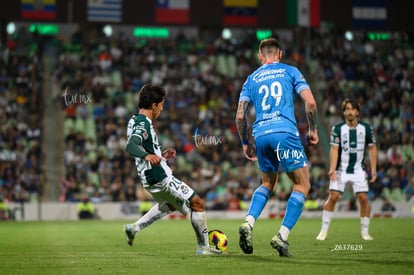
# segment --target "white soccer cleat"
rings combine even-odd
[[[316,238],[316,240],[322,241],[326,240],[327,236],[327,231],[323,230],[322,229]]]
[[[370,233],[361,233],[361,235],[362,239],[368,241],[373,240],[373,237],[368,234]]]
[[[134,228],[133,224],[126,224],[122,227],[124,228],[124,232],[126,237],[126,241],[129,246],[132,246],[136,233],[134,229]]]
[[[217,249],[213,247],[201,247],[203,248],[198,248],[196,252],[196,255],[209,255],[220,254],[224,254],[223,251]]]

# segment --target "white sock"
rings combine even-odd
[[[247,217],[246,215],[245,221],[249,223],[249,224],[252,228],[254,227],[255,219],[253,216],[249,215]]]
[[[323,210],[322,219],[322,224],[321,231],[328,231],[331,221],[332,217],[334,212],[333,211],[329,211]]]
[[[279,232],[281,236],[284,241],[287,241],[290,231],[286,226],[282,225],[279,230]]]
[[[179,211],[184,215],[187,216],[191,211],[191,210],[187,204],[185,203],[181,206],[182,210],[183,211]]]
[[[199,248],[203,247],[207,247],[209,246],[208,235],[207,225],[206,216],[206,211],[199,212],[191,211],[191,223],[196,234],[198,245]]]
[[[368,217],[360,217],[361,227],[361,232],[364,233],[368,233],[369,229],[370,218]]]
[[[161,210],[160,209],[158,202],[157,204],[152,207],[148,212],[137,221],[134,224],[134,228],[136,232],[138,232],[149,226],[158,220],[170,213],[170,211],[165,208]]]

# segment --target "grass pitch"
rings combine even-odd
[[[375,241],[364,241],[360,239],[359,219],[333,219],[328,240],[322,242],[314,240],[320,229],[320,219],[301,219],[289,237],[291,258],[280,258],[277,253],[269,244],[271,238],[279,227],[282,220],[276,219],[258,219],[254,229],[254,252],[250,255],[243,254],[238,245],[238,230],[241,220],[208,220],[209,229],[219,229],[225,232],[229,240],[228,255],[197,256],[194,232],[188,220],[165,220],[159,221],[140,233],[135,240],[134,246],[130,247],[126,245],[122,228],[123,221],[30,222],[12,222],[0,223],[0,274],[178,274],[182,275],[193,274],[316,274],[413,274],[414,266],[414,219],[371,219],[370,232]]]

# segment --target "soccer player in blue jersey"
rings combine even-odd
[[[139,93],[139,113],[132,116],[128,123],[126,151],[135,159],[135,163],[143,186],[152,196],[157,203],[144,215],[133,224],[124,224],[124,230],[128,245],[132,245],[137,233],[144,229],[163,217],[176,210],[185,215],[189,214],[192,226],[196,234],[198,246],[196,253],[198,255],[221,254],[223,253],[219,250],[209,246],[205,206],[203,201],[189,185],[174,176],[170,168],[167,163],[167,160],[175,158],[176,152],[173,147],[161,152],[158,136],[152,121],[157,119],[163,110],[165,99],[165,91],[160,87],[149,84],[145,84],[141,89]]]
[[[360,212],[361,234],[362,239],[369,241],[373,239],[369,233],[370,213],[370,206],[368,198],[369,187],[365,165],[366,148],[369,152],[371,176],[370,183],[375,182],[377,175],[376,171],[377,157],[377,153],[376,140],[372,126],[365,122],[359,121],[359,113],[360,107],[358,101],[347,98],[342,103],[342,108],[344,120],[332,127],[330,142],[330,168],[328,174],[330,178],[329,191],[329,196],[324,206],[321,230],[316,239],[322,241],[327,238],[328,231],[335,208],[336,203],[340,198],[347,183],[352,184],[353,189],[357,196],[360,206]]]
[[[249,75],[241,90],[236,118],[237,129],[242,143],[244,156],[251,161],[258,161],[262,179],[261,184],[254,192],[245,220],[239,228],[240,237],[239,242],[240,247],[244,253],[249,254],[253,253],[253,246],[252,235],[254,224],[260,215],[276,185],[279,177],[279,166],[285,171],[293,183],[293,190],[287,202],[285,216],[279,230],[271,240],[270,245],[278,251],[280,257],[290,257],[287,240],[290,232],[300,217],[305,200],[310,188],[308,162],[300,139],[295,117],[294,103],[296,96],[300,96],[304,103],[309,129],[307,135],[307,140],[310,145],[316,145],[319,141],[316,122],[317,108],[315,100],[310,88],[301,72],[295,67],[280,62],[283,54],[278,40],[270,37],[260,42],[259,47],[258,58],[262,64],[259,68]],[[249,104],[254,106],[257,118],[252,126],[253,143],[249,137],[249,126],[247,122],[247,115]]]

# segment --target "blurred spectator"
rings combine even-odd
[[[413,200],[414,196],[414,176],[413,178],[412,176],[407,185],[404,189],[405,198],[407,202],[411,202]]]
[[[5,221],[9,220],[9,208],[8,206],[2,197],[0,197],[0,221]]]
[[[225,210],[227,207],[227,202],[225,202],[224,198],[225,188],[222,186],[213,186],[213,187],[209,189],[205,195],[205,199],[209,202],[206,205],[207,210]]]
[[[133,178],[130,176],[129,175],[126,179],[124,190],[125,196],[125,200],[133,202],[133,201],[137,201],[137,195],[136,191],[134,178]]]
[[[310,196],[309,196],[307,200],[305,201],[304,208],[305,210],[312,211],[322,210],[323,208],[322,203],[317,199]]]
[[[396,211],[396,208],[395,207],[391,202],[389,198],[385,198],[384,202],[381,208],[381,211],[385,211],[389,212],[388,211],[392,212]]]
[[[393,202],[402,202],[406,201],[405,198],[405,196],[402,189],[400,187],[399,181],[396,179],[395,178],[392,182],[391,188],[385,188],[384,191],[384,195],[385,199],[388,199]]]
[[[397,144],[392,144],[390,148],[387,151],[387,157],[391,165],[402,165],[403,161],[402,155],[400,150]]]
[[[96,211],[94,206],[87,196],[85,195],[82,199],[82,201],[77,204],[77,211],[79,219],[92,219],[96,218]]]

